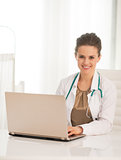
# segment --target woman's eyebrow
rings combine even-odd
[[[97,55],[89,55],[89,58],[91,56],[95,57]],[[79,56],[85,56],[85,55],[80,53]]]
[[[80,53],[77,55],[81,56],[85,56],[86,55]]]
[[[95,57],[95,55],[90,55],[91,57]]]

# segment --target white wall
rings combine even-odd
[[[42,0],[3,0],[5,1],[0,1],[0,25],[5,26],[7,26],[13,30],[15,34],[16,44],[15,50],[16,54],[16,74],[15,72],[16,78],[16,84],[21,80],[25,82],[25,87],[26,91],[40,92],[40,86],[41,80],[40,75],[41,69],[42,53],[41,49],[42,43],[42,35],[41,37],[43,30],[42,25],[43,21],[42,14],[42,9],[43,5]]]

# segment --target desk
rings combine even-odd
[[[41,160],[39,159],[46,160],[85,160],[89,159],[94,160],[100,159],[98,160],[109,160],[113,159],[117,160],[121,160],[121,127],[114,127],[114,128],[111,133],[105,135],[95,136],[89,136],[83,137],[83,138],[68,142],[55,141],[29,138],[17,137],[9,136],[6,130],[0,130],[0,160]]]

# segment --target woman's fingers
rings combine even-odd
[[[71,132],[67,134],[69,135],[68,136],[76,135],[72,132]]]
[[[68,136],[71,136],[73,133],[73,127],[69,126],[68,129]]]
[[[72,128],[74,127],[68,126],[68,132],[70,132],[74,129]]]
[[[82,133],[82,131],[83,131],[81,127],[76,126],[76,127],[69,126],[68,129],[68,136],[74,135],[78,135]]]

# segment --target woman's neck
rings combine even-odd
[[[93,75],[92,73],[88,74],[85,74],[81,73],[79,79],[79,81],[87,81],[85,82],[89,81],[87,82],[92,81]]]
[[[86,75],[81,73],[80,76],[78,83],[78,86],[80,90],[84,91],[88,90],[91,86],[93,75],[94,74],[90,74]]]

